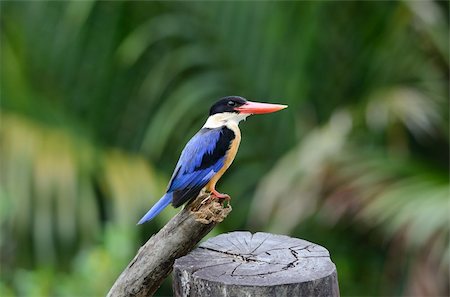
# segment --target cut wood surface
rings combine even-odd
[[[209,195],[203,194],[198,197],[194,202],[187,206],[174,217],[156,234],[151,237],[139,250],[137,254],[118,278],[108,293],[107,297],[142,296],[152,296],[171,271],[174,263],[175,259],[185,255],[194,248],[197,244],[217,223],[222,221],[231,210],[230,206],[224,208],[221,204],[214,200],[208,199]]]
[[[175,296],[262,296],[339,296],[336,267],[331,260],[329,253],[325,248],[313,243],[300,239],[266,233],[232,232],[209,239],[189,254],[175,261],[173,275],[174,280],[173,287]]]

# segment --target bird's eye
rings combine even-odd
[[[230,106],[234,107],[235,105],[236,107],[236,102],[229,100],[231,101],[228,101],[227,105]]]

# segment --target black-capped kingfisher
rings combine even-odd
[[[152,219],[171,203],[176,208],[197,197],[204,187],[214,198],[230,200],[230,196],[218,192],[215,188],[216,184],[234,160],[241,140],[241,133],[238,126],[239,122],[254,114],[261,114],[270,113],[284,109],[286,105],[252,102],[238,96],[230,96],[219,99],[210,109],[209,116],[201,130],[192,137],[183,150],[169,183],[165,194],[141,219],[138,223],[139,225]]]

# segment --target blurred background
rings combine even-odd
[[[152,222],[140,227],[135,224],[163,193],[183,146],[204,123],[211,104],[224,95],[240,95],[252,100],[289,104],[288,110],[263,117],[253,117],[241,125],[243,140],[235,162],[217,188],[232,196],[233,213],[208,236],[236,230],[261,231],[286,234],[312,241],[328,248],[338,269],[341,296],[445,296],[449,294],[449,2],[425,1],[343,2],[132,2],[71,1],[1,2],[1,112],[0,141],[1,169],[0,199],[1,296],[103,296],[140,246],[179,210],[168,208]],[[159,296],[171,296],[170,278],[158,291]]]

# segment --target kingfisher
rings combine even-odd
[[[203,188],[214,198],[230,201],[230,195],[219,193],[215,188],[216,184],[231,164],[236,156],[241,139],[241,134],[238,124],[250,115],[272,113],[287,108],[287,105],[263,103],[249,101],[242,97],[236,96],[230,96],[219,99],[210,109],[208,119],[200,130],[192,137],[183,150],[170,180],[165,194],[141,219],[138,224],[144,223],[151,220],[170,204],[176,208],[197,197]]]

